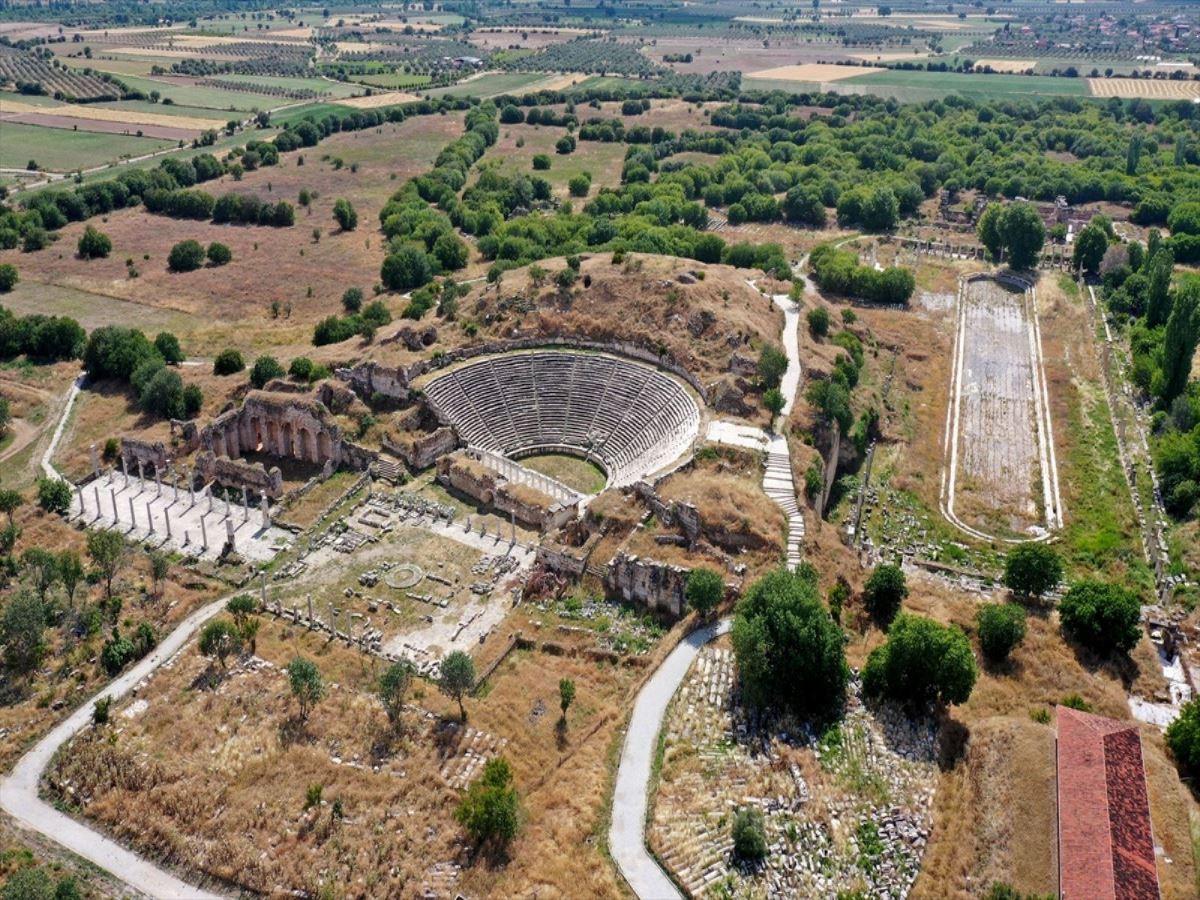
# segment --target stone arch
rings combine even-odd
[[[231,458],[238,458],[241,454],[241,447],[239,439],[238,429],[234,426],[225,433],[228,456]]]
[[[295,457],[302,460],[311,459],[309,448],[311,440],[311,435],[306,426],[300,426],[297,431],[296,436],[295,449]]]
[[[266,423],[266,432],[263,443],[263,448],[265,453],[275,454],[279,445],[279,427],[277,422],[273,419],[268,419]]]
[[[332,458],[332,448],[330,439],[327,431],[321,430],[317,435],[317,455],[315,461],[322,464]]]
[[[276,445],[278,449],[278,455],[285,458],[294,455],[293,442],[293,433],[291,423],[285,421],[279,430],[279,443]]]

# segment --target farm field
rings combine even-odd
[[[1001,99],[1038,98],[1061,96],[1087,96],[1087,80],[1079,79],[1010,75],[989,75],[896,70],[866,70],[864,74],[849,77],[843,76],[843,80],[823,83],[773,80],[746,79],[747,88],[796,92],[813,91],[824,88],[837,93],[870,94],[910,103],[939,99],[951,94],[961,94],[982,99]]]
[[[3,122],[0,126],[5,135],[0,142],[0,168],[25,169],[31,160],[35,160],[39,166],[53,172],[68,172],[81,168],[115,162],[122,158],[151,153],[175,146],[175,141],[60,128],[52,128]]]
[[[1093,97],[1141,98],[1152,100],[1200,100],[1200,82],[1152,79],[1112,78],[1090,78],[1086,80]]]

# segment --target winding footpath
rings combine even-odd
[[[681,900],[682,894],[646,847],[646,832],[650,784],[659,735],[669,705],[702,647],[730,630],[731,619],[726,618],[685,637],[638,693],[620,756],[613,799],[609,843],[614,862],[634,893],[641,900]],[[787,564],[791,567],[801,563],[804,524],[795,493],[788,443],[782,435],[774,432],[769,436],[763,482],[764,492],[783,509],[788,518]],[[802,376],[798,336],[800,309],[786,293],[772,296],[773,303],[783,311],[785,319],[782,340],[789,364],[780,387],[786,401],[781,416],[785,421],[793,406]],[[805,278],[805,291],[812,289]]]
[[[612,822],[609,835],[610,851],[622,874],[640,900],[674,900],[681,897],[681,893],[645,847],[645,832],[651,775],[658,736],[668,706],[699,652],[708,643],[730,629],[731,619],[724,619],[684,637],[641,690],[635,703],[621,754],[614,793]]]

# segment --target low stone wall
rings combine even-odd
[[[608,590],[625,601],[644,605],[652,611],[676,617],[681,616],[685,609],[685,590],[689,570],[678,566],[640,558],[620,552],[610,562],[605,582]]]
[[[341,461],[342,465],[354,471],[367,471],[371,465],[379,459],[379,452],[344,440],[341,446]],[[332,462],[327,460],[327,465]]]
[[[456,431],[450,426],[442,426],[431,432],[409,436],[400,436],[395,440],[385,436],[381,442],[383,450],[401,459],[414,471],[422,470],[433,464],[441,457],[457,449],[460,443]]]
[[[282,473],[278,467],[273,467],[268,471],[261,462],[252,463],[224,457],[218,457],[210,451],[202,450],[197,453],[195,459],[195,472],[205,482],[214,481],[225,487],[244,488],[256,494],[261,493],[272,499],[277,499],[283,495],[283,484]]]
[[[694,504],[678,501],[666,501],[661,498],[650,484],[644,481],[634,484],[634,490],[661,523],[670,527],[679,527],[689,544],[694,544],[700,536],[703,529],[703,524],[699,511]]]

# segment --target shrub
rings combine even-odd
[[[552,162],[551,157],[547,154],[535,154],[532,159],[532,166],[534,170],[541,171],[550,170]]]
[[[358,219],[356,210],[348,200],[341,198],[334,202],[333,215],[339,226],[344,231],[351,231],[356,228]]]
[[[815,307],[808,312],[806,317],[808,326],[811,333],[816,337],[823,337],[827,335],[830,327],[830,316],[828,310],[824,307]]]
[[[773,346],[768,345],[762,349],[757,366],[757,370],[763,386],[765,390],[778,388],[788,367],[788,360],[786,354],[781,350]]]
[[[906,579],[901,568],[893,564],[880,564],[873,571],[864,588],[864,604],[869,613],[878,621],[886,625],[894,619],[908,593]]]
[[[1200,698],[1193,698],[1184,705],[1179,715],[1168,727],[1166,733],[1167,744],[1172,754],[1182,769],[1192,777],[1200,773]]]
[[[981,648],[985,656],[997,662],[1005,660],[1013,649],[1023,640],[1026,631],[1025,612],[1023,608],[1015,604],[988,603],[982,606],[977,614],[977,624]]]
[[[228,246],[222,243],[216,242],[211,242],[207,249],[207,259],[215,266],[221,266],[226,264],[232,260],[232,252]]]
[[[185,358],[177,338],[172,332],[161,332],[155,337],[154,347],[165,363],[172,365],[176,365],[182,362]]]
[[[112,243],[110,238],[89,224],[78,241],[78,255],[84,259],[103,258],[108,256],[112,249]]]
[[[10,263],[2,263],[0,266],[0,293],[6,293],[12,291],[19,280],[18,271],[16,267]]]
[[[872,651],[863,670],[862,679],[864,694],[882,696],[908,703],[918,708],[932,702],[940,705],[965,702],[970,695],[976,678],[976,666],[969,640],[958,626],[944,626],[925,618],[909,614],[900,614],[889,629],[886,643]]]
[[[585,173],[571,177],[568,182],[568,189],[571,196],[576,197],[586,197],[591,189],[591,177]]]
[[[245,366],[242,356],[236,349],[225,349],[218,354],[214,361],[213,374],[219,376],[234,374],[243,370]]]
[[[180,273],[194,271],[202,266],[206,256],[205,249],[198,241],[189,239],[176,243],[172,248],[168,257],[168,267],[171,271]]]
[[[742,808],[736,813],[732,826],[732,834],[735,854],[744,860],[758,861],[767,857],[768,849],[764,820],[761,812],[754,808]]]
[[[471,839],[480,844],[491,843],[501,848],[509,843],[516,835],[520,829],[519,797],[513,782],[513,773],[510,765],[503,757],[497,757],[487,762],[479,779],[472,783],[455,812],[455,818],[464,828]]]
[[[38,502],[40,507],[47,512],[65,514],[70,508],[72,493],[70,484],[62,479],[54,478],[43,478],[38,480],[37,486]]]
[[[275,378],[283,377],[285,372],[279,362],[273,357],[266,355],[257,358],[251,370],[250,379],[251,385],[257,389],[263,388],[267,382]]]
[[[344,310],[348,313],[353,314],[359,312],[362,308],[364,296],[362,290],[357,287],[350,287],[344,292],[342,298],[342,303]]]
[[[428,257],[424,251],[410,245],[404,245],[400,249],[386,257],[381,268],[381,280],[384,286],[391,290],[407,291],[424,285],[432,279],[432,267]]]
[[[1068,590],[1059,606],[1060,621],[1064,632],[1084,646],[1101,655],[1127,652],[1135,646],[1140,636],[1140,600],[1135,593],[1118,585],[1099,581],[1086,580],[1075,584]]]
[[[289,367],[288,374],[292,377],[305,382],[309,381],[311,375],[314,367],[312,361],[306,357],[298,357],[293,359]]]

